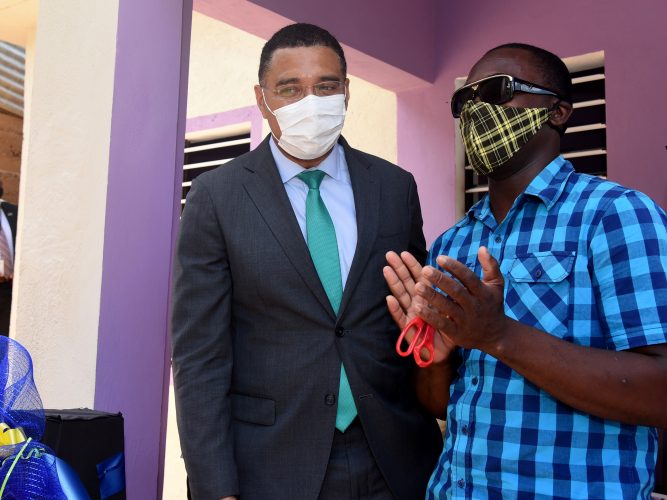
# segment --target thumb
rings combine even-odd
[[[483,246],[478,249],[478,259],[482,267],[483,273],[483,283],[491,285],[504,286],[504,279],[500,271],[499,265],[496,259],[492,257],[487,248]]]

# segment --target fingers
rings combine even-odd
[[[468,290],[474,294],[478,291],[481,284],[481,282],[477,275],[464,264],[455,259],[445,255],[442,255],[437,257],[436,261],[444,270],[448,272]]]
[[[442,316],[446,316],[450,319],[455,321],[464,313],[460,303],[454,300],[450,297],[439,293],[430,286],[423,283],[418,283],[415,289],[416,294],[413,300],[414,308],[418,315],[425,319],[421,312],[424,308],[429,315],[434,314]],[[462,290],[464,288],[459,286]]]
[[[397,253],[393,251],[390,251],[385,254],[385,257],[388,263],[394,268],[400,267],[400,266],[404,265],[401,258],[400,257]]]
[[[402,251],[400,257],[402,261],[409,271],[409,272],[414,282],[418,282],[421,276],[422,266],[413,255],[406,251]]]
[[[383,266],[383,275],[389,287],[392,292],[395,296],[397,294],[393,292],[398,292],[398,294],[405,293],[406,291],[403,282],[399,277],[395,271],[391,266]]]
[[[427,303],[421,296],[419,301],[415,301],[415,311],[419,316],[438,330],[444,332],[455,332],[456,324],[453,318],[452,314],[460,314],[460,311],[455,311],[450,308],[457,307],[451,300],[449,303],[441,302],[439,298],[435,298],[439,305]],[[444,309],[439,308],[442,305]]]
[[[436,296],[440,296],[449,303],[454,302],[464,308],[469,307],[472,298],[468,289],[462,285],[459,281],[432,267],[428,266],[424,268],[423,275],[427,281],[427,284],[432,285],[425,288],[418,287],[419,291],[417,293],[423,296],[427,301],[432,302]],[[446,297],[432,288],[433,285],[444,293]]]
[[[499,265],[496,259],[491,256],[487,248],[482,246],[478,251],[478,259],[482,267],[483,273],[483,277],[482,281],[487,284],[504,286],[504,279],[501,273]]]
[[[389,265],[393,270],[409,292],[416,281],[420,278],[422,266],[419,263],[409,252],[402,252],[400,256],[395,252],[391,251],[386,253],[386,259]]]
[[[386,297],[387,306],[390,314],[392,318],[399,327],[400,329],[404,328],[408,321],[408,319],[404,311],[399,302],[395,297],[390,295]]]
[[[407,310],[409,308],[412,301],[411,293],[407,289],[404,282],[400,279],[393,268],[389,266],[385,266],[383,269],[383,275],[392,295],[396,298],[397,302],[403,310]]]
[[[415,284],[410,315],[416,314],[438,330],[440,339],[445,347],[451,350],[453,345],[458,345],[468,348],[481,348],[489,343],[489,339],[493,332],[501,332],[506,319],[503,303],[503,290],[504,280],[497,261],[493,258],[485,247],[480,247],[478,257],[484,276],[483,281],[464,264],[450,257],[443,255],[437,257],[436,261],[442,269],[426,266],[422,271],[423,278]]]
[[[407,311],[411,304],[414,293],[414,286],[421,274],[421,266],[417,260],[408,252],[402,252],[400,256],[395,252],[391,251],[386,253],[386,259],[389,265],[383,268],[383,274],[392,294],[398,301],[403,310]]]

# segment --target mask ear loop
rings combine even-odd
[[[260,87],[262,92],[262,96],[263,98],[264,104],[267,109],[274,117],[276,116],[274,112],[272,111],[267,102],[264,92],[264,88],[262,87]]]
[[[277,118],[275,114],[271,109],[268,104],[264,93],[264,88],[260,87],[262,91],[262,95],[264,103],[264,105],[269,112],[275,117]],[[275,144],[279,144],[279,140],[271,130],[271,134],[275,143]]]

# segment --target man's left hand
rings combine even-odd
[[[467,266],[448,256],[438,256],[437,262],[450,276],[430,266],[425,267],[422,272],[422,277],[430,284],[441,290],[445,295],[439,293],[432,287],[420,282],[415,287],[416,293],[425,299],[426,304],[422,303],[416,304],[417,314],[429,323],[447,335],[457,345],[470,349],[479,349],[487,352],[500,342],[509,323],[504,311],[504,280],[497,261],[490,255],[486,247],[479,247],[478,258],[483,270],[483,277],[481,281]]]

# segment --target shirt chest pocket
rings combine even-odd
[[[570,277],[573,269],[576,256],[575,252],[556,251],[517,255],[510,265],[507,278],[505,307],[507,314],[522,322],[561,338],[567,338],[569,334],[568,330],[571,284]]]

